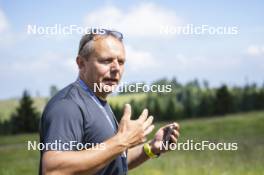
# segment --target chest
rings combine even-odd
[[[117,131],[117,126],[115,121],[114,116],[111,110],[107,110],[108,108],[103,107],[98,105],[98,104],[91,100],[90,100],[86,102],[85,103],[85,114],[83,120],[84,120],[83,125],[83,129],[84,133],[83,142],[86,143],[101,143],[115,135]]]

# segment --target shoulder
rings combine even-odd
[[[85,94],[81,88],[78,84],[77,82],[73,82],[61,90],[54,96],[50,99],[46,106],[46,109],[51,107],[52,106],[56,105],[54,104],[59,104],[60,106],[67,105],[74,103],[76,104],[74,105],[78,105],[80,106],[82,100]]]
[[[57,121],[60,122],[73,121],[77,122],[78,121],[82,121],[82,113],[79,107],[76,103],[71,100],[67,99],[61,99],[56,101],[51,105],[46,107],[46,108],[43,113],[42,117],[42,121],[51,122],[51,121],[53,122]]]
[[[76,115],[81,114],[80,99],[81,97],[78,87],[77,88],[74,84],[74,82],[58,92],[55,96],[51,98],[44,109],[42,117],[51,116],[49,115],[55,116],[53,115],[59,116],[63,115],[65,117],[72,115]]]

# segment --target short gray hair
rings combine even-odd
[[[91,38],[90,34],[85,34],[87,35],[82,36],[81,41],[80,39],[78,54],[83,57],[86,58],[88,58],[91,54],[93,50],[93,44],[94,40],[90,39]]]
[[[95,35],[110,36],[112,36],[117,39],[121,42],[122,42],[123,37],[122,33],[115,31],[108,30],[104,29],[98,29],[96,32],[92,31],[87,34],[83,35],[81,39],[79,44],[78,55],[79,55],[85,58],[89,58],[89,57],[93,51],[93,45],[94,41],[93,39]],[[97,31],[100,30],[99,32]]]

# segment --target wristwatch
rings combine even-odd
[[[149,143],[145,143],[143,147],[143,149],[146,155],[150,158],[157,158],[161,155],[159,154],[154,154],[151,149],[151,147]]]

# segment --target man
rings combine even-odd
[[[118,125],[109,105],[106,100],[108,95],[119,82],[124,71],[125,53],[122,34],[116,31],[100,30],[100,32],[87,34],[81,38],[78,55],[76,60],[79,70],[79,75],[78,80],[63,89],[50,100],[45,109],[41,121],[40,142],[48,146],[41,153],[40,174],[64,175],[81,174],[116,175],[122,175],[127,174],[128,169],[136,167],[150,158],[157,157],[162,153],[167,151],[161,149],[162,144],[165,140],[176,143],[179,136],[179,124],[173,123],[158,130],[153,140],[143,144],[146,140],[146,136],[154,130],[154,125],[152,125],[153,117],[148,115],[148,109],[144,110],[137,120],[131,120],[131,106],[126,103],[123,115],[119,125]],[[59,143],[65,145],[75,141],[79,144],[97,144],[96,147],[90,147],[87,149],[79,150],[75,147],[52,148],[52,143]],[[103,87],[101,91],[95,89],[95,85]],[[102,149],[97,149],[99,143]]]

